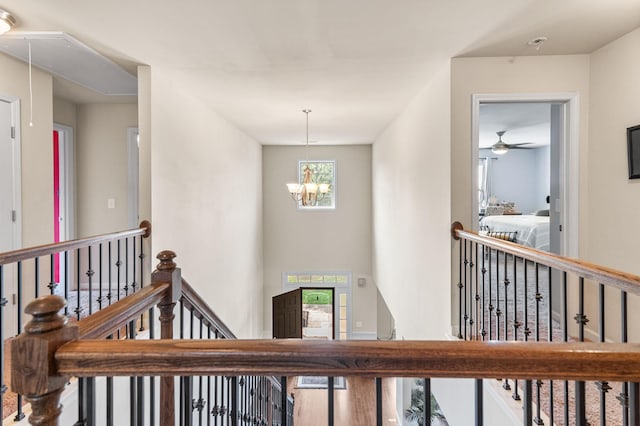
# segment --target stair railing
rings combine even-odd
[[[561,256],[463,229],[462,223],[457,222],[452,225],[452,237],[459,241],[457,275],[458,316],[457,337],[464,340],[485,341],[501,341],[566,342],[599,342],[610,349],[629,342],[629,303],[640,294],[640,277],[577,259]],[[622,378],[615,384],[603,378],[587,384],[584,378],[563,377],[559,382],[549,377],[533,376],[524,382],[512,379],[522,379],[505,373],[501,375],[503,388],[516,400],[522,400],[529,423],[544,424],[544,417],[551,424],[605,424],[608,418],[609,424],[640,425],[640,388],[636,380],[630,377]],[[611,404],[619,405],[614,419],[608,413]],[[522,389],[532,389],[525,398],[521,395]],[[588,401],[587,394],[597,394]],[[615,398],[608,397],[612,392]]]

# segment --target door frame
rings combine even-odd
[[[132,228],[138,227],[140,222],[139,217],[139,128],[135,127],[129,127],[127,131],[128,163],[128,217],[129,227]]]
[[[64,220],[65,222],[63,240],[70,240],[75,238],[75,160],[74,137],[73,127],[53,122],[53,130],[58,132],[63,137],[59,139],[59,143],[62,147],[62,152],[61,161],[63,164],[61,176],[63,181],[64,199]]]
[[[341,271],[290,271],[282,273],[282,288],[283,292],[291,291],[300,288],[326,288],[334,288],[334,336],[340,336],[339,329],[339,305],[337,310],[335,304],[339,302],[339,294],[344,292],[347,296],[347,340],[352,339],[352,308],[353,304],[352,289],[352,273]],[[321,283],[317,282],[299,283],[289,283],[286,276],[290,274],[327,275],[347,275],[347,283]]]
[[[20,99],[16,97],[0,93],[0,101],[10,104],[10,121],[14,131],[12,141],[12,177],[13,181],[12,196],[12,208],[15,212],[15,218],[12,229],[12,239],[11,250],[15,250],[22,247],[22,205],[21,152],[21,126]],[[14,301],[17,293],[17,283],[14,265],[9,263],[8,267],[3,268],[4,276],[4,283],[3,296],[7,299],[7,303],[4,307],[3,318],[4,323],[2,332],[4,338],[18,334],[16,318],[16,310],[17,306]],[[0,342],[0,350],[4,350],[2,346]]]
[[[22,247],[22,190],[21,153],[21,132],[20,99],[16,97],[0,93],[0,100],[9,103],[11,108],[11,124],[14,129],[12,153],[13,175],[13,188],[12,201],[16,216],[13,228],[13,249],[17,249]]]
[[[472,116],[471,120],[472,142],[472,159],[477,159],[479,155],[479,137],[480,103],[501,103],[516,102],[529,103],[538,102],[561,103],[565,105],[563,142],[560,148],[560,197],[561,213],[560,222],[563,227],[560,250],[562,255],[574,257],[578,257],[579,220],[579,94],[575,92],[559,92],[555,93],[519,93],[497,94],[472,94]],[[478,161],[471,161],[471,168],[472,189],[478,187]],[[473,213],[479,211],[477,191],[471,190],[471,204]],[[473,221],[473,229],[478,230],[478,224]]]

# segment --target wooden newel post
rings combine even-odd
[[[176,268],[176,264],[173,260],[177,255],[171,251],[162,251],[156,256],[160,261],[151,277],[152,283],[158,282],[167,283],[171,285],[164,300],[157,305],[160,311],[159,322],[160,320],[160,335],[161,339],[173,339],[173,332],[174,308],[181,295],[181,289],[182,281],[180,268]],[[160,378],[160,418],[161,426],[173,426],[175,423],[175,391],[174,386],[175,382],[174,377],[163,377]]]
[[[58,348],[67,342],[78,339],[78,326],[67,324],[67,318],[59,314],[66,304],[65,300],[58,296],[46,296],[34,300],[26,306],[25,313],[32,315],[32,320],[25,325],[24,332],[11,343],[12,364],[11,371],[11,387],[13,391],[24,395],[27,401],[31,403],[32,413],[29,417],[30,425],[58,426],[58,419],[61,413],[60,396],[69,378],[57,375],[56,366],[54,356]]]

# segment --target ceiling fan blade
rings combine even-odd
[[[532,147],[516,146],[512,145],[508,148],[511,149],[536,149],[536,147]]]
[[[532,142],[524,142],[526,143],[521,143],[507,144],[511,147],[517,146],[526,145],[532,144]]]

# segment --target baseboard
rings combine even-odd
[[[352,332],[350,338],[352,340],[377,340],[377,333],[375,332],[364,332],[360,331],[362,332]]]

